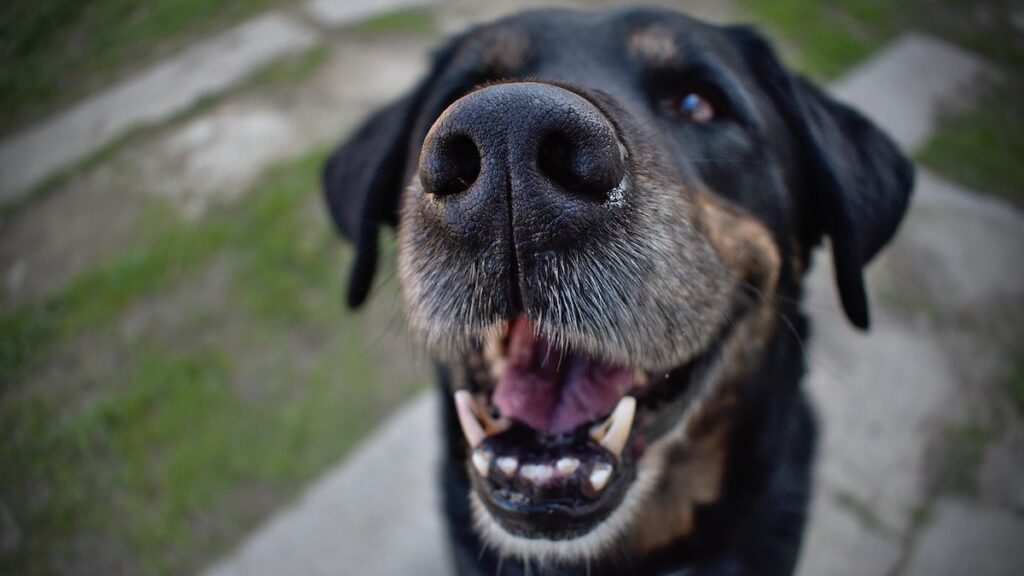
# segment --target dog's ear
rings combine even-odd
[[[784,70],[766,41],[748,28],[733,28],[734,33],[751,69],[774,100],[797,141],[812,228],[811,233],[815,239],[823,232],[830,236],[838,287],[843,307],[851,322],[862,329],[869,326],[868,304],[862,273],[864,266],[893,236],[906,210],[914,181],[914,166],[884,133],[858,112],[834,100],[807,81]]]
[[[351,269],[346,303],[352,308],[360,306],[368,295],[376,270],[378,255],[378,237],[381,224],[397,225],[398,207],[407,159],[410,152],[410,138],[425,100],[435,84],[435,79],[451,59],[458,42],[453,41],[435,54],[432,67],[423,80],[405,96],[375,113],[330,156],[322,172],[322,184],[328,209],[339,232],[355,245],[355,259]]]

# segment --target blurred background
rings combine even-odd
[[[407,89],[422,74],[429,51],[454,31],[528,6],[567,5],[589,8],[623,4],[609,1],[479,3],[466,0],[5,0],[0,6],[0,574],[193,574],[230,555],[270,517],[291,507],[310,483],[335,469],[396,407],[432,385],[429,361],[405,335],[392,263],[387,265],[368,309],[352,314],[342,307],[349,251],[335,237],[318,197],[318,173],[325,154],[369,112]],[[1024,254],[1024,5],[1006,0],[695,0],[663,3],[715,21],[755,23],[773,39],[791,67],[899,118],[925,110],[926,123],[898,138],[923,169],[923,184],[902,236],[870,271],[877,329],[866,337],[852,332],[839,314],[826,271],[815,270],[808,304],[817,324],[809,383],[827,427],[803,574],[892,576],[957,572],[955,561],[968,562],[975,574],[1021,574],[1024,537]],[[871,84],[872,64],[896,67]]]

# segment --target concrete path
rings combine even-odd
[[[439,450],[438,442],[420,439],[436,439],[440,433],[436,417],[440,409],[435,395],[424,395],[399,410],[340,467],[329,473],[307,491],[299,502],[273,519],[243,546],[239,554],[207,571],[209,576],[286,575],[392,574],[397,575],[442,576],[450,573],[444,560],[439,496],[433,482]]]
[[[896,241],[872,268],[869,279],[874,302],[874,329],[867,335],[854,331],[840,314],[827,254],[821,252],[808,283],[807,309],[814,321],[814,336],[809,345],[810,373],[807,384],[823,422],[822,447],[816,470],[817,482],[800,574],[806,576],[974,575],[989,576],[1020,573],[1024,566],[1020,553],[1024,475],[1020,426],[1013,419],[1002,445],[992,450],[982,467],[980,493],[966,498],[935,492],[935,456],[942,453],[948,427],[986,417],[986,401],[1002,392],[992,385],[1007,359],[976,327],[1005,325],[1004,307],[1024,301],[1024,276],[1019,265],[1019,247],[1024,245],[1024,215],[1001,202],[985,199],[922,170],[909,217]],[[283,573],[404,575],[449,573],[443,536],[439,531],[435,475],[437,398],[428,393],[386,422],[355,456],[328,473],[294,508],[285,511],[206,573],[212,576]],[[961,96],[960,89],[986,68],[969,54],[931,39],[912,35],[904,38],[836,84],[834,92],[886,125],[898,141],[913,148],[931,133],[938,105]]]
[[[832,89],[833,93],[864,111],[890,134],[904,150],[913,150],[924,144],[934,128],[940,106],[968,102],[964,97],[986,71],[986,67],[981,61],[957,47],[934,38],[914,33],[907,33],[895,41],[886,49],[886,58],[870,60],[846,74]]]

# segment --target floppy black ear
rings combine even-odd
[[[891,139],[857,111],[836,101],[804,79],[790,74],[783,69],[767,42],[749,29],[737,28],[732,31],[737,35],[751,69],[775,101],[797,141],[809,206],[808,216],[816,221],[814,234],[826,233],[831,239],[836,278],[844,311],[854,325],[866,329],[869,324],[868,304],[862,273],[863,267],[893,236],[906,210],[914,181],[914,167]]]
[[[453,42],[436,54],[432,68],[421,83],[406,96],[375,113],[330,156],[322,172],[322,184],[329,211],[340,233],[355,245],[355,259],[350,273],[347,302],[352,309],[360,306],[368,295],[376,269],[378,254],[378,235],[381,224],[397,225],[399,200],[410,146],[410,138],[424,101],[434,84],[433,80],[450,59],[457,43]]]

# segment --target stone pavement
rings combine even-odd
[[[874,300],[872,331],[864,335],[851,328],[840,312],[827,253],[821,252],[809,279],[806,307],[813,321],[807,385],[822,421],[823,432],[811,518],[799,573],[805,576],[977,575],[994,576],[1023,573],[1024,463],[1019,417],[1012,413],[1003,440],[985,457],[977,495],[936,492],[935,454],[942,455],[950,426],[992,417],[988,406],[1009,404],[993,383],[1005,368],[1006,354],[986,340],[989,327],[1005,324],[1004,308],[1024,302],[1024,275],[1019,264],[1024,238],[1024,215],[1004,203],[981,197],[921,170],[910,214],[897,240],[870,270],[869,282]],[[330,472],[297,504],[279,515],[206,573],[210,576],[289,573],[403,575],[449,573],[443,538],[438,529],[438,497],[435,481],[437,397],[428,393],[394,416],[353,457]],[[913,147],[928,138],[938,106],[962,97],[962,89],[986,69],[971,55],[929,38],[913,35],[904,37],[836,84],[834,92],[885,124],[902,144]]]
[[[440,433],[436,417],[440,410],[436,394],[426,394],[397,411],[342,466],[326,475],[305,493],[299,502],[273,519],[245,544],[241,552],[209,570],[207,576],[282,575],[388,574],[410,576],[442,576],[450,574],[444,553],[439,495],[435,487],[435,463],[439,455],[439,444],[434,440]]]

